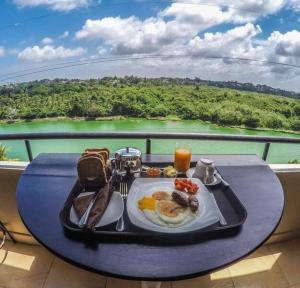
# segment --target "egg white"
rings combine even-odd
[[[167,223],[168,219],[165,219],[165,220],[160,217],[154,209],[154,211],[152,210],[147,209],[143,210],[145,217],[151,222],[155,224],[160,226],[174,228],[182,226],[190,222],[196,218],[196,214],[194,213],[188,208],[185,213],[181,220],[181,222],[171,223],[172,222],[168,222]],[[173,218],[171,217],[169,217],[165,216],[165,217],[169,218]]]
[[[178,224],[182,222],[188,217],[190,210],[190,208],[186,208],[183,212],[179,213],[178,215],[174,217],[170,217],[162,214],[159,210],[158,203],[157,203],[155,211],[159,218],[165,222],[165,223],[170,224]]]

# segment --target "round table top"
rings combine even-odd
[[[190,278],[205,274],[227,265],[244,257],[256,249],[268,239],[278,225],[282,215],[284,203],[284,197],[281,185],[277,177],[269,167],[255,155],[211,155],[218,169],[226,180],[230,183],[233,190],[245,207],[248,213],[247,219],[238,233],[230,237],[207,240],[191,244],[172,246],[147,245],[135,243],[102,243],[99,239],[92,247],[86,246],[84,242],[78,241],[66,236],[60,222],[59,215],[64,203],[76,180],[77,175],[76,166],[80,154],[40,154],[27,168],[23,173],[17,186],[17,200],[19,212],[24,223],[33,236],[44,246],[58,256],[69,262],[82,268],[110,276],[138,280],[177,280]],[[170,156],[148,156],[147,160],[170,162]]]

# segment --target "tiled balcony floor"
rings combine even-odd
[[[63,288],[67,287],[78,288],[115,288],[140,287],[140,282],[121,280],[103,277],[77,268],[60,260],[41,247],[21,244],[14,244],[7,242],[5,246],[0,252],[0,288]],[[286,242],[264,246],[245,259],[225,269],[206,276],[184,281],[163,283],[162,288],[243,288],[283,288],[287,287],[300,288],[300,238]]]

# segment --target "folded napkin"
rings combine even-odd
[[[114,190],[112,182],[112,180],[110,180],[104,187],[97,191],[96,199],[88,218],[86,229],[91,230],[95,230],[95,225],[99,222],[105,211],[108,205]],[[86,210],[90,202],[92,201],[94,194],[89,195],[76,198],[73,201],[73,206],[77,215],[80,219]]]

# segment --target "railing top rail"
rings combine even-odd
[[[214,134],[192,133],[164,133],[142,132],[52,132],[46,133],[28,133],[0,134],[0,141],[7,140],[40,140],[63,139],[175,139],[198,140],[205,140],[228,141],[248,142],[273,143],[300,143],[300,138],[285,137],[263,136],[230,135],[226,134]]]

